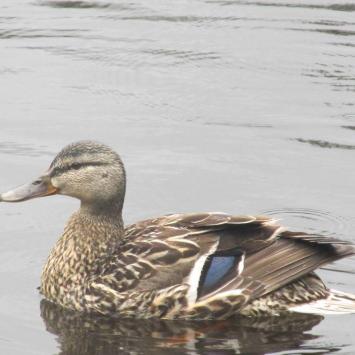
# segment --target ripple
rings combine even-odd
[[[338,273],[342,273],[346,274],[355,275],[355,271],[342,269],[338,267],[330,266],[332,267],[321,267],[322,270],[325,270]]]
[[[116,1],[111,2],[109,1],[91,1],[69,0],[43,0],[37,2],[35,5],[40,6],[63,9],[80,9],[84,10],[88,9],[107,9],[117,11],[119,12],[128,10],[129,11],[136,10],[149,9],[147,7],[139,5],[138,3],[133,2],[129,2],[125,3]],[[106,11],[104,17],[107,19],[112,17]]]
[[[7,74],[17,74],[21,71],[19,70],[17,70],[13,68],[5,67],[4,68],[0,68],[0,75]]]
[[[230,121],[207,121],[203,122],[204,125],[219,126],[235,127],[252,128],[273,128],[273,126],[269,124],[248,123],[237,123]]]
[[[276,217],[282,220],[284,225],[289,228],[295,230],[325,235],[335,235],[338,237],[342,236],[346,238],[350,236],[350,231],[354,229],[353,221],[344,217],[333,214],[327,211],[313,209],[299,208],[282,208],[280,209],[274,209],[262,211],[262,214]]]
[[[142,21],[163,22],[191,23],[214,22],[220,21],[227,22],[232,21],[232,22],[241,20],[240,17],[229,16],[225,17],[207,16],[195,16],[189,15],[181,16],[171,15],[173,16],[161,15],[143,15],[139,16],[127,16],[119,18],[122,20],[138,20]],[[243,20],[247,20],[244,17]]]
[[[4,30],[0,30],[0,39],[24,38],[30,39],[45,38],[75,38],[79,37],[83,30],[74,30],[68,29],[62,30],[58,29],[54,31],[53,30],[41,29],[17,28],[19,29]]]
[[[43,6],[47,6],[57,8],[78,8],[82,9],[97,8],[106,8],[111,6],[111,4],[109,3],[93,1],[89,1],[69,0],[51,0],[47,1],[41,1],[37,4]]]
[[[350,48],[355,47],[355,44],[354,43],[344,42],[329,42],[330,45],[335,46],[352,47]]]
[[[142,53],[145,53],[156,56],[169,57],[173,57],[177,59],[189,61],[211,60],[215,60],[221,59],[220,55],[217,54],[219,53],[213,52],[204,52],[186,51],[171,49],[149,49],[147,50],[142,50]]]
[[[343,128],[351,130],[355,130],[355,126],[351,125],[347,125],[349,126],[340,126]]]
[[[316,146],[323,148],[332,148],[350,150],[355,150],[355,145],[342,144],[338,143],[330,142],[322,140],[321,140],[297,138],[293,140],[295,140],[302,143],[307,143],[311,145]]]
[[[332,29],[320,28],[288,28],[288,30],[297,31],[311,32],[315,32],[333,35],[340,36],[353,36],[355,35],[355,31],[349,30]]]
[[[342,116],[346,119],[350,119],[351,120],[355,119],[355,114],[345,114]]]
[[[45,155],[47,156],[51,156],[55,155],[54,153],[47,150],[45,146],[34,147],[33,145],[27,144],[23,144],[15,142],[3,141],[5,142],[0,142],[0,154],[6,154],[24,156],[32,157],[36,157]]]
[[[355,11],[355,4],[351,3],[336,4],[316,4],[298,3],[290,2],[292,3],[280,2],[259,2],[261,1],[255,2],[237,1],[233,0],[229,1],[220,1],[212,0],[211,3],[217,3],[224,6],[229,5],[247,5],[252,6],[275,7],[288,7],[293,8],[316,9],[321,9],[337,11],[351,12]]]
[[[333,67],[329,67],[321,63],[317,63],[318,68],[306,71],[302,74],[305,76],[315,78],[324,78],[333,80],[333,86],[339,85],[339,81],[341,85],[347,85],[352,88],[354,81],[355,83],[354,77],[351,72],[353,70],[353,66],[351,65],[344,66],[339,64],[337,65],[333,65]]]

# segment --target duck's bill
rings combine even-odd
[[[52,185],[49,176],[43,176],[31,183],[20,186],[14,189],[0,195],[0,201],[7,202],[19,202],[24,201],[35,198],[40,197],[52,195],[58,193],[58,189]]]

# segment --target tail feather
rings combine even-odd
[[[326,298],[320,299],[312,302],[291,307],[290,311],[301,313],[308,313],[321,315],[332,314],[346,314],[355,313],[355,295],[334,290],[329,290],[329,294]]]

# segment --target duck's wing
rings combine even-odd
[[[241,287],[246,283],[259,285],[257,294],[265,294],[275,290],[327,263],[332,262],[343,257],[354,254],[355,250],[352,244],[335,238],[287,231],[280,227],[275,220],[264,216],[234,216],[222,213],[197,213],[195,214],[176,214],[155,219],[144,221],[127,228],[126,233],[127,240],[132,239],[133,246],[140,239],[160,242],[165,253],[156,254],[158,263],[165,262],[171,265],[180,263],[183,256],[195,256],[194,265],[189,275],[189,282],[199,282],[197,296],[201,298],[214,294]],[[174,249],[175,253],[168,252],[164,245]],[[196,264],[202,265],[201,270],[196,271]],[[179,247],[178,241],[185,244]],[[149,253],[152,258],[154,253]]]
[[[336,239],[285,231],[273,220],[264,216],[233,216],[221,213],[200,213],[198,214],[176,214],[143,221],[126,228],[124,241],[116,252],[111,257],[111,261],[103,263],[105,268],[96,279],[95,284],[107,286],[118,292],[160,290],[177,285],[186,285],[186,301],[190,308],[195,305],[211,307],[211,302],[217,304],[221,300],[236,304],[240,308],[257,298],[278,289],[312,271],[322,265],[354,253],[354,248],[348,243]]]

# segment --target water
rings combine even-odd
[[[128,223],[144,218],[174,212],[203,211],[223,211],[237,214],[267,213],[281,219],[290,228],[333,235],[355,241],[354,189],[355,173],[355,1],[303,0],[268,1],[198,0],[168,2],[164,0],[78,1],[2,0],[0,4],[0,190],[4,191],[32,179],[46,169],[56,153],[69,142],[89,138],[104,142],[114,147],[123,156],[128,173],[128,190],[125,207],[125,218]],[[300,316],[276,319],[198,323],[147,321],[114,321],[85,318],[58,309],[41,301],[37,288],[42,265],[71,212],[78,206],[77,202],[63,197],[53,197],[20,204],[0,206],[1,241],[0,246],[0,354],[155,354],[176,353],[195,354],[270,353],[287,354],[336,352],[340,354],[355,354],[355,316]],[[349,258],[319,271],[330,287],[355,292],[355,258]]]

